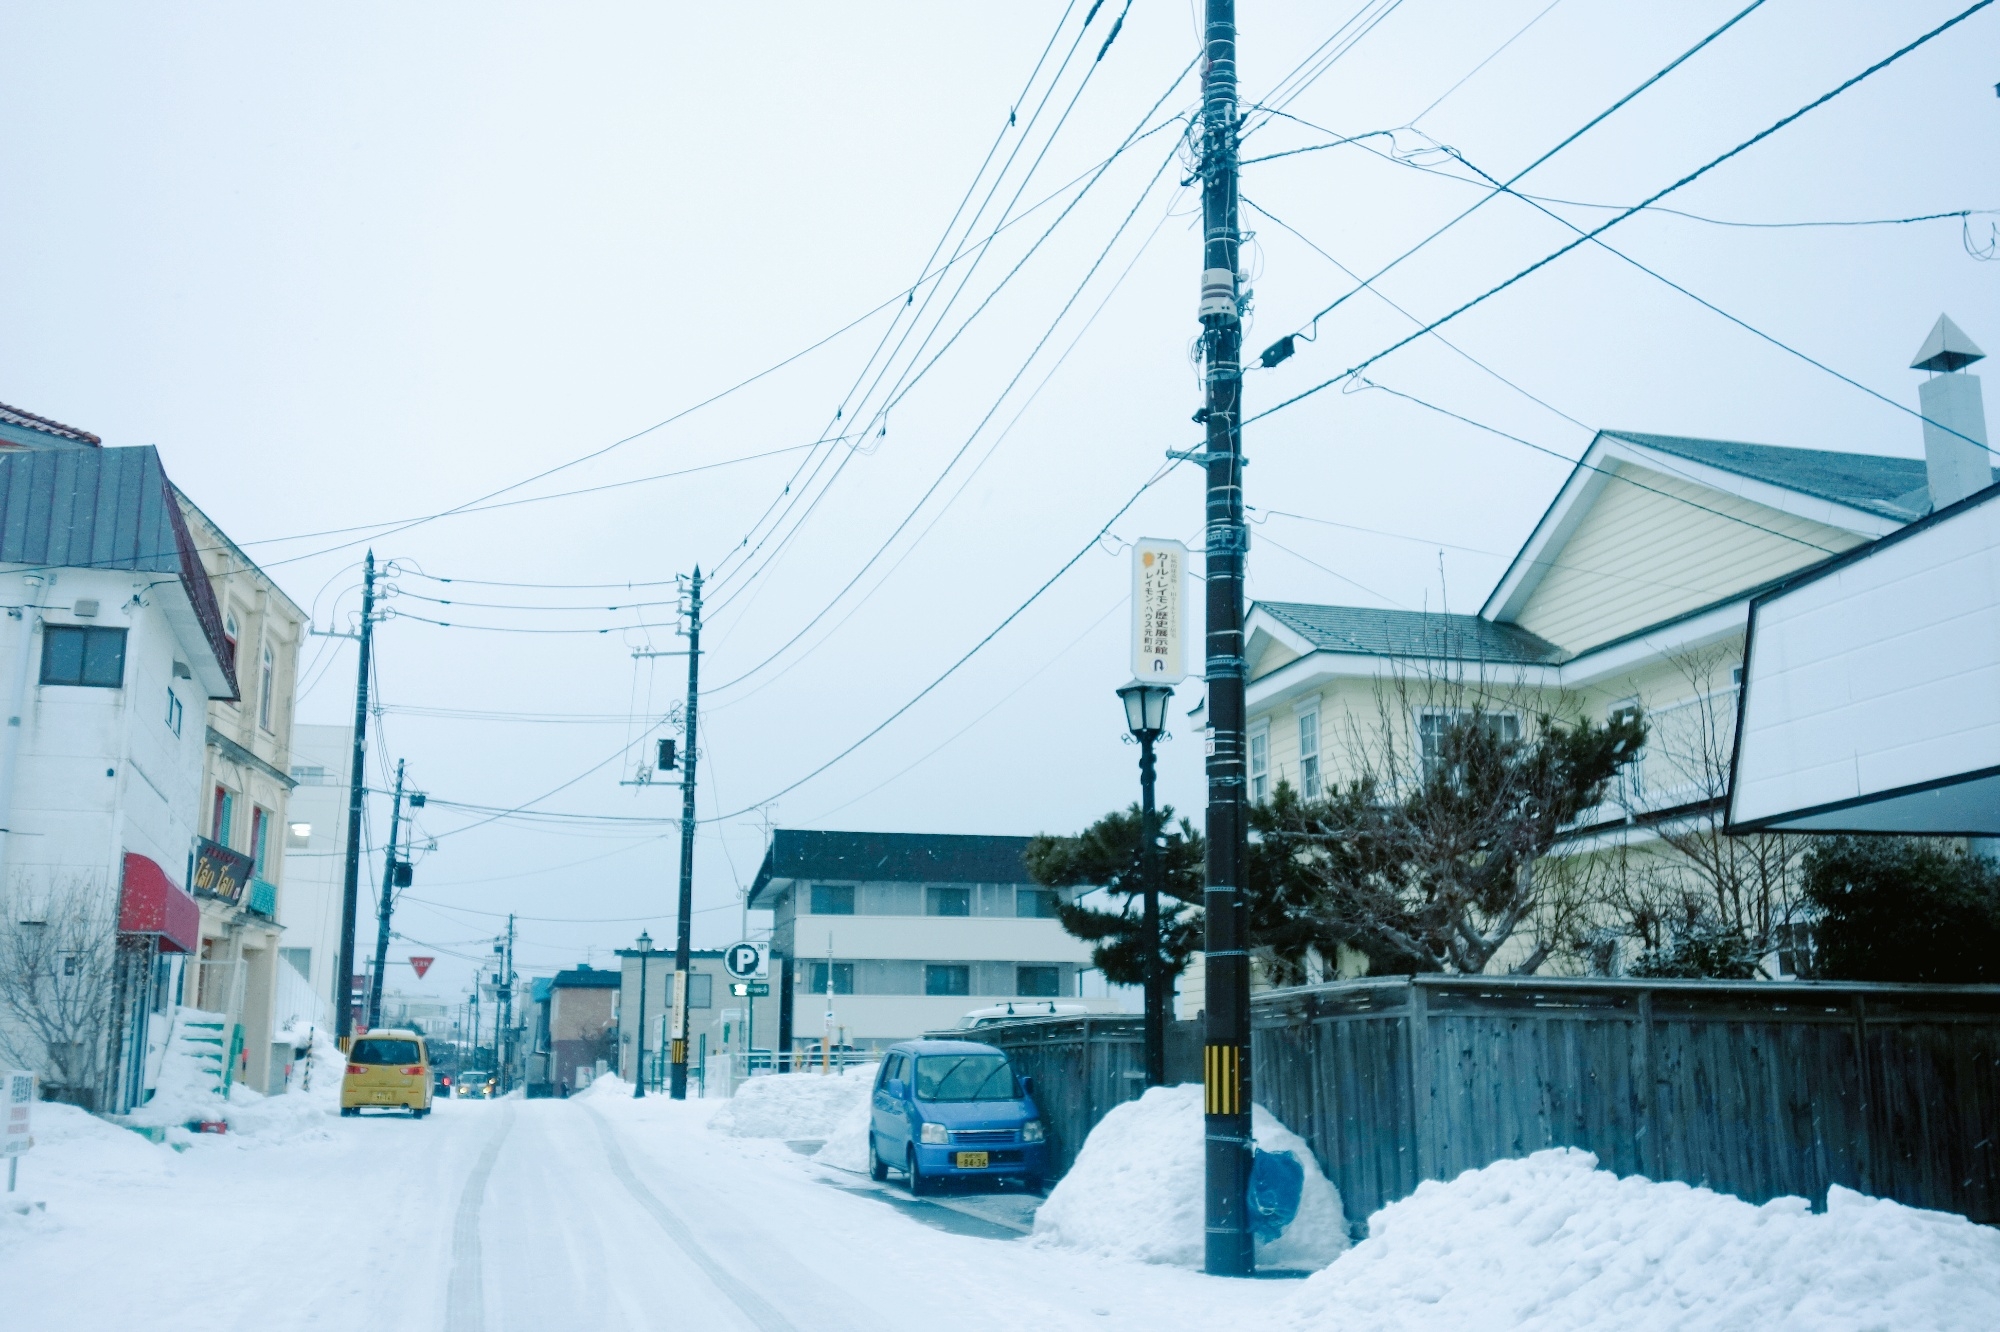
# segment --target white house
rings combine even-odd
[[[44,1051],[36,1063],[67,1099],[120,1111],[135,1103],[144,1084],[146,1012],[170,1002],[179,981],[176,963],[199,944],[199,910],[184,887],[199,816],[207,703],[238,695],[216,599],[157,453],[150,447],[102,449],[95,438],[13,409],[0,408],[0,683],[6,725],[0,733],[0,884],[9,907],[2,921],[17,959],[32,940],[86,920],[98,939],[116,937],[102,1022],[64,1051]]]
[[[346,725],[295,724],[291,732],[290,794],[284,843],[284,891],[277,908],[283,935],[280,950],[280,994],[303,990],[283,1006],[295,1016],[323,1023],[332,1022],[346,984],[338,975],[353,729]]]
[[[1057,893],[1032,884],[1022,861],[1030,839],[1024,837],[780,830],[776,831],[751,890],[749,908],[774,911],[772,970],[780,989],[778,1050],[802,1050],[829,1037],[859,1048],[876,1048],[932,1030],[950,1028],[969,1010],[1017,999],[1076,998],[1090,957],[1089,945],[1065,933],[1056,917]],[[1116,1007],[1112,999],[1084,1000],[1095,1009]]]

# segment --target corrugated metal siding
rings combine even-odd
[[[1629,473],[1651,490],[1617,481],[1608,484],[1572,537],[1550,559],[1550,566],[1517,620],[1522,626],[1574,653],[1757,585],[1863,542],[1856,534],[1779,512],[1678,478],[1620,464],[1619,473]]]
[[[181,574],[182,551],[175,533],[165,475],[153,448],[47,450],[0,455],[0,561],[48,568],[108,568]]]

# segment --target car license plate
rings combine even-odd
[[[391,1095],[386,1092],[379,1092],[372,1093],[372,1100],[378,1102],[385,1102],[391,1100]]]
[[[989,1156],[987,1152],[980,1151],[976,1152],[957,1152],[955,1158],[957,1168],[966,1169],[987,1168],[989,1163]]]

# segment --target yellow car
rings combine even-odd
[[[400,1029],[378,1029],[356,1036],[351,1045],[341,1091],[341,1116],[359,1116],[363,1108],[402,1108],[419,1120],[430,1113],[432,1098],[432,1075],[424,1040],[418,1032]]]

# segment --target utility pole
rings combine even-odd
[[[378,909],[378,931],[367,1007],[366,1026],[370,1031],[380,1026],[381,1004],[393,906],[393,893],[399,863],[398,842],[403,803],[404,761],[399,758],[392,807],[392,819]]]
[[[688,679],[685,709],[685,751],[682,784],[683,794],[676,950],[674,1033],[671,1043],[670,1092],[672,1099],[685,1100],[687,1093],[688,996],[696,808],[697,722],[702,596],[702,575],[697,565],[691,578],[688,629]]]
[[[1205,372],[1206,482],[1206,677],[1209,726],[1205,885],[1205,1272],[1215,1276],[1248,1276],[1254,1272],[1253,1237],[1248,1225],[1247,1196],[1252,1158],[1249,974],[1242,878],[1247,857],[1243,597],[1247,533],[1244,521],[1241,444],[1241,312],[1238,293],[1239,243],[1237,164],[1238,113],[1235,0],[1205,0],[1201,166],[1204,244],[1199,320]]]
[[[515,979],[513,952],[515,937],[515,916],[511,912],[508,917],[503,972],[503,987],[500,997],[501,1024],[506,1036],[499,1055],[500,1065],[500,1088],[503,1093],[511,1089],[512,1060],[514,1040],[512,1002]]]
[[[342,927],[339,956],[336,1035],[344,1052],[352,1033],[352,986],[358,906],[358,892],[365,786],[366,730],[371,659],[375,571],[372,549],[365,558],[358,670],[351,756],[347,840],[342,903]]]

